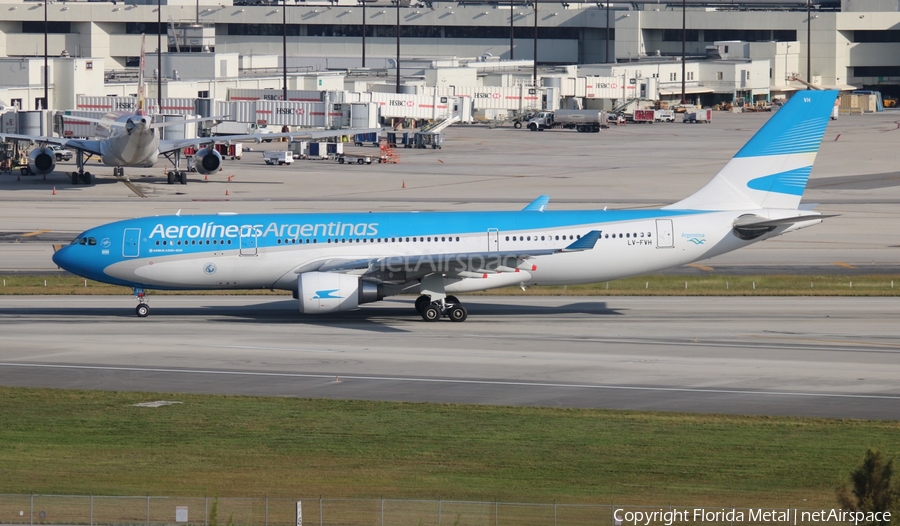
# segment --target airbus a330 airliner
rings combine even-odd
[[[54,263],[73,273],[102,282],[132,287],[138,300],[137,316],[149,315],[145,290],[264,289],[293,290],[301,313],[312,314],[344,311],[400,293],[419,293],[415,306],[425,321],[465,321],[468,313],[453,294],[514,285],[555,285],[599,282],[663,270],[719,255],[782,234],[820,223],[824,216],[799,205],[836,98],[836,91],[808,91],[795,94],[703,189],[677,203],[653,210],[546,211],[548,197],[542,196],[521,211],[280,214],[161,216],[119,221],[87,230],[53,256]]]

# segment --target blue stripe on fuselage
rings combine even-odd
[[[284,246],[285,240],[299,239],[298,243],[325,243],[329,240],[362,239],[484,234],[491,228],[503,233],[585,228],[585,232],[600,224],[650,219],[700,213],[693,210],[610,210],[606,211],[546,211],[540,214],[519,211],[471,212],[414,212],[291,214],[245,214],[157,216],[125,220],[90,229],[79,236],[111,240],[110,252],[101,259],[104,267],[130,258],[122,257],[122,246],[125,229],[141,229],[140,258],[203,253],[226,250],[238,250],[241,246],[241,234],[257,233],[255,246],[261,249]],[[96,250],[100,247],[81,247]]]

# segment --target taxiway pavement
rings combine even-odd
[[[149,391],[169,398],[178,392],[432,402],[884,419],[900,419],[900,334],[896,329],[900,303],[891,298],[772,298],[466,297],[470,318],[464,323],[425,323],[413,310],[411,297],[385,301],[342,316],[302,317],[292,299],[274,296],[154,296],[150,318],[134,318],[132,298],[78,296],[0,297],[0,384],[14,386]]]

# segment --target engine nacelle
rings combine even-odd
[[[195,153],[193,164],[197,172],[205,175],[215,173],[220,169],[222,162],[222,157],[215,149],[203,148]]]
[[[52,149],[44,147],[45,148],[37,148],[32,151],[29,156],[28,165],[31,172],[38,175],[42,175],[49,174],[54,171],[56,165],[55,160],[55,155]]]
[[[357,309],[359,304],[382,300],[384,296],[382,285],[369,282],[361,281],[358,277],[339,273],[317,272],[310,272],[299,275],[297,285],[297,294],[300,312],[307,314],[320,314]]]

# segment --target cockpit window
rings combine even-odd
[[[96,238],[90,237],[88,239],[88,245],[93,246],[95,246],[97,243]]]
[[[75,237],[77,238],[73,239],[70,245],[74,245],[79,243],[80,242],[82,238]]]
[[[79,240],[79,244],[82,245],[86,245],[87,241],[87,238],[82,238]]]

